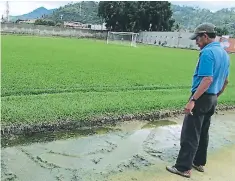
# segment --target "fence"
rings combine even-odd
[[[192,34],[193,33],[183,32],[140,32],[138,39],[139,44],[140,43],[154,45],[178,48],[195,49],[199,49],[195,42],[195,41],[189,39],[189,38]],[[226,39],[222,37],[217,36],[216,39],[216,41],[221,42],[221,45],[225,44],[225,46],[224,47],[227,52],[231,53],[235,53],[235,40],[234,38],[230,38]]]
[[[47,26],[40,25],[26,24],[1,24],[1,33],[5,33],[22,34],[36,35],[43,36],[53,36],[70,37],[85,38],[89,38],[106,39],[107,35],[107,31],[98,30],[82,29],[74,29],[61,27]]]

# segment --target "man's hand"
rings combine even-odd
[[[192,111],[195,105],[195,102],[190,100],[186,105],[184,110],[185,114],[191,114],[192,115],[193,114]]]

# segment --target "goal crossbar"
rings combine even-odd
[[[124,35],[122,34],[133,35],[138,35],[140,33],[128,32],[110,32],[108,33],[117,34],[121,34]]]
[[[107,40],[107,44],[113,43],[116,44],[127,45],[136,47],[137,36],[139,35],[138,33],[130,32],[110,32],[112,31],[108,32]]]

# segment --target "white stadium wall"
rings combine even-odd
[[[138,42],[140,43],[159,46],[159,43],[161,46],[172,47],[184,48],[195,49],[199,49],[197,45],[196,46],[195,41],[189,39],[189,37],[194,33],[184,32],[141,32],[139,33]],[[216,40],[219,41],[219,38],[221,37],[217,37]]]
[[[197,44],[196,46],[195,41],[190,40],[189,38],[192,34],[193,33],[181,32],[140,32],[138,39],[139,44],[140,43],[154,45],[160,45],[168,47],[176,47],[183,48],[198,49]]]

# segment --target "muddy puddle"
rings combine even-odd
[[[1,164],[2,172],[1,180],[34,181],[99,181],[108,181],[112,175],[133,171],[142,171],[158,164],[167,163],[173,163],[178,153],[180,135],[183,117],[177,117],[166,120],[161,120],[149,122],[143,121],[131,121],[120,123],[114,127],[99,128],[93,129],[86,129],[67,132],[44,134],[37,134],[13,138],[10,140],[2,140],[2,160]],[[210,130],[210,142],[209,151],[213,151],[221,148],[225,145],[231,145],[235,144],[235,111],[216,114],[213,118]]]

